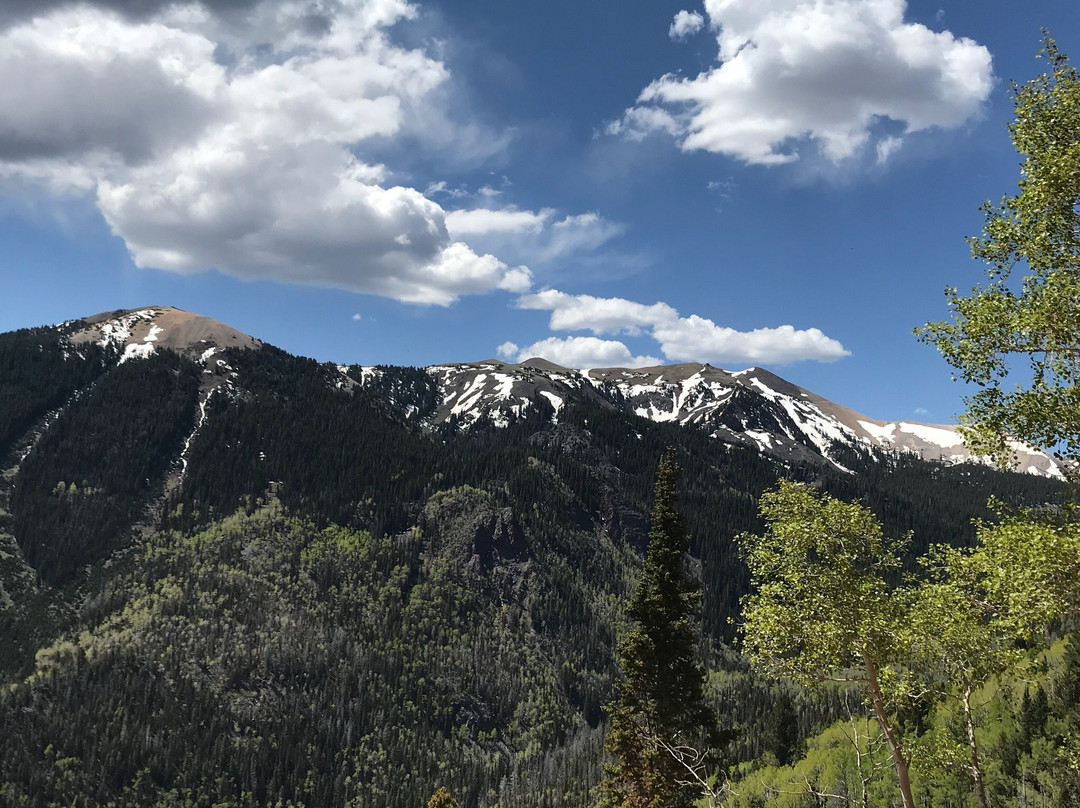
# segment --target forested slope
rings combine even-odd
[[[451,784],[465,806],[582,806],[599,773],[603,713],[614,674],[614,645],[645,542],[652,477],[664,447],[673,445],[684,474],[680,497],[704,587],[704,654],[711,666],[709,697],[733,738],[726,753],[733,762],[769,753],[782,763],[798,755],[802,740],[844,714],[842,695],[819,697],[754,677],[728,645],[747,578],[732,537],[757,527],[757,498],[782,475],[812,483],[835,496],[866,501],[895,535],[914,529],[917,541],[967,542],[990,493],[1015,502],[1043,502],[1055,496],[1056,482],[972,465],[944,466],[908,456],[845,451],[843,466],[780,463],[751,447],[730,446],[692,429],[642,419],[593,394],[568,399],[557,413],[544,396],[504,427],[482,421],[467,430],[424,425],[436,399],[428,374],[412,369],[385,369],[379,385],[359,385],[335,368],[269,348],[221,351],[210,365],[165,350],[127,363],[105,348],[66,353],[59,333],[0,335],[0,354],[21,370],[0,377],[0,396],[23,403],[8,428],[0,529],[5,535],[0,577],[6,607],[0,620],[0,667],[8,684],[0,697],[0,769],[8,803],[38,805],[268,804],[414,806],[442,783]],[[25,368],[47,356],[42,378]]]

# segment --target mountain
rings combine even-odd
[[[210,319],[155,306],[0,335],[0,773],[0,805],[350,805],[410,808],[448,784],[467,808],[581,807],[599,776],[604,704],[610,696],[616,643],[647,539],[652,479],[660,453],[672,445],[683,470],[680,496],[703,589],[703,651],[712,670],[708,698],[733,738],[726,753],[734,763],[768,752],[783,763],[800,742],[843,714],[843,703],[758,680],[730,647],[747,578],[735,537],[758,527],[756,499],[784,475],[873,508],[892,535],[914,534],[908,568],[931,540],[965,544],[990,495],[1019,505],[1050,501],[1062,487],[1051,477],[1000,472],[981,464],[934,462],[876,439],[887,429],[757,369],[730,373],[706,366],[572,371],[538,359],[516,365],[492,361],[427,368],[338,366],[291,355]],[[920,433],[902,424],[889,432],[899,438]]]
[[[428,417],[431,424],[449,423],[466,429],[484,418],[499,427],[525,412],[538,395],[546,398],[558,413],[568,396],[593,396],[599,401],[657,423],[671,423],[701,431],[726,443],[756,447],[764,453],[782,460],[823,461],[845,470],[836,458],[836,445],[911,452],[927,460],[955,463],[973,460],[956,427],[906,421],[886,422],[865,416],[790,383],[772,373],[757,367],[735,372],[695,363],[631,369],[617,368],[571,370],[537,357],[516,365],[495,360],[438,366],[426,369],[436,382],[440,401]],[[1060,461],[1044,452],[1014,442],[1015,469],[1058,479],[1064,477]],[[362,367],[362,384],[377,378],[380,371],[375,367]]]
[[[538,395],[547,399],[558,413],[568,395],[594,395],[601,401],[655,422],[669,422],[704,431],[716,439],[732,444],[753,446],[778,459],[819,460],[843,468],[833,456],[835,443],[911,452],[927,460],[955,463],[973,460],[955,426],[905,421],[884,422],[861,414],[797,386],[764,369],[754,367],[733,372],[698,363],[639,368],[568,369],[539,357],[514,364],[493,360],[426,367],[436,387],[437,405],[422,412],[430,426],[451,422],[466,430],[482,418],[502,427],[512,418],[519,418]],[[113,311],[86,318],[69,339],[73,346],[94,343],[119,349],[122,363],[166,348],[215,369],[214,355],[229,348],[258,349],[263,343],[220,322],[171,307],[151,307],[146,309]],[[1037,449],[1014,442],[1015,470],[1061,479],[1064,473],[1059,460]],[[361,385],[371,383],[382,374],[377,366],[358,366]],[[419,412],[417,403],[402,400],[398,403],[409,417]],[[349,366],[339,366],[345,384],[353,384]]]

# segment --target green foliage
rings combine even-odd
[[[1080,606],[1080,527],[1070,515],[1026,511],[1004,515],[999,524],[979,524],[976,547],[968,551],[939,546],[924,562],[931,578],[909,592],[911,600],[904,632],[909,644],[910,664],[926,687],[938,689],[939,697],[955,702],[964,737],[963,743],[950,742],[947,732],[938,732],[924,743],[940,766],[958,767],[968,772],[982,805],[989,805],[985,750],[979,731],[982,720],[976,699],[977,693],[1027,659],[1021,644],[1042,636],[1048,626]],[[1021,747],[1030,751],[1034,727],[1046,724],[1046,694],[1039,688],[1034,704],[1026,696],[1021,718]]]
[[[85,630],[40,652],[32,677],[0,693],[0,766],[6,785],[0,801],[48,806],[78,803],[123,806],[171,804],[370,806],[412,808],[429,798],[433,782],[450,782],[466,807],[581,806],[597,774],[600,731],[584,721],[579,689],[603,690],[603,673],[581,666],[579,651],[535,623],[531,614],[552,597],[542,570],[519,569],[515,580],[462,564],[446,552],[463,524],[450,495],[432,506],[427,537],[418,530],[382,538],[285,516],[277,505],[227,521],[198,535],[156,535],[131,574],[113,582],[119,589],[113,601],[84,616]],[[611,645],[589,652],[610,665]]]
[[[923,560],[924,578],[893,588],[888,580],[898,567],[895,544],[885,540],[878,522],[866,508],[821,496],[787,481],[761,499],[766,535],[744,537],[755,592],[746,598],[744,629],[751,658],[769,669],[808,684],[832,679],[856,682],[863,690],[891,753],[904,803],[912,806],[919,790],[935,804],[950,804],[957,795],[975,795],[984,808],[1029,785],[1026,771],[1042,772],[1029,787],[1065,794],[1072,779],[1068,752],[1050,756],[1048,749],[1069,749],[1072,737],[1068,730],[1047,734],[1051,709],[1042,687],[1019,708],[1018,731],[993,738],[985,728],[1009,726],[1015,718],[999,687],[1023,667],[1031,675],[1031,650],[1054,622],[1073,614],[1080,605],[1080,531],[1071,511],[1003,511],[997,523],[979,522],[974,548],[935,547]],[[766,800],[770,805],[799,804],[802,799],[855,799],[846,778],[837,773],[848,763],[830,751],[821,762],[821,747],[811,744],[806,758],[784,769],[769,765],[734,789],[739,799]],[[905,709],[916,704],[915,696],[932,706],[929,714],[901,736]],[[870,780],[862,780],[859,800],[868,805]],[[914,761],[918,775],[913,787],[907,768]]]
[[[882,776],[882,771],[891,767],[888,748],[876,724],[870,719],[859,717],[837,722],[809,740],[805,756],[790,765],[780,766],[772,762],[757,766],[744,765],[730,792],[728,808],[757,808],[765,804],[772,808],[800,808],[811,805],[893,805],[900,796],[894,784]]]
[[[982,388],[966,399],[967,411],[962,419],[968,444],[1004,464],[1010,459],[1010,441],[1017,439],[1080,459],[1080,183],[1080,75],[1047,34],[1043,52],[1052,70],[1013,90],[1016,117],[1010,127],[1013,143],[1024,160],[1017,194],[1004,197],[998,205],[984,204],[985,222],[982,236],[970,240],[973,256],[986,263],[987,284],[962,297],[955,289],[945,290],[954,318],[917,329],[921,339],[936,346],[963,379]],[[981,805],[991,804],[980,754],[979,718],[971,700],[976,689],[1001,676],[1024,657],[1017,643],[1045,631],[1048,624],[1080,605],[1077,577],[1080,555],[1074,511],[1068,508],[1060,515],[1025,510],[1008,516],[995,526],[980,525],[977,548],[971,553],[940,549],[928,561],[937,579],[917,592],[912,625],[919,662],[936,671],[951,694],[961,699],[969,756],[967,763]],[[1042,722],[1025,697],[1019,740],[1001,741],[1007,778],[1016,776],[1021,756],[1035,753],[1032,725]],[[1021,380],[1012,390],[1003,387],[1009,378]],[[1068,735],[1058,741],[1068,749]]]
[[[1075,730],[1080,704],[1074,697],[1080,653],[1071,638],[1040,652],[1028,652],[1023,663],[975,692],[972,699],[985,719],[977,729],[978,747],[985,751],[984,765],[986,786],[991,805],[1044,805],[1056,808],[1072,808],[1079,803],[1080,770],[1076,766]],[[739,767],[739,775],[731,787],[731,806],[869,805],[882,807],[896,804],[897,793],[890,779],[881,776],[888,758],[873,724],[866,725],[867,734],[853,732],[861,718],[839,722],[808,741],[805,757],[786,767],[766,757]],[[957,701],[942,701],[928,717],[926,730],[914,743],[918,748],[913,776],[913,789],[917,805],[937,806],[976,806],[977,798],[972,787],[968,741],[962,712]],[[860,769],[852,740],[857,737],[875,751],[869,757],[864,753]],[[862,801],[859,772],[867,776],[867,801]]]
[[[907,694],[897,663],[897,637],[903,618],[901,603],[888,580],[900,568],[900,543],[886,538],[873,512],[860,505],[813,494],[807,487],[782,480],[777,489],[762,496],[761,510],[767,526],[764,535],[741,535],[754,589],[744,600],[743,628],[746,648],[754,663],[807,685],[831,680],[857,682],[872,706],[874,716],[889,747],[905,808],[914,806],[909,776],[909,759],[896,725],[894,700]]]
[[[459,804],[445,787],[440,787],[440,789],[432,795],[427,804],[427,808],[459,808]]]
[[[983,388],[966,399],[968,410],[963,419],[970,445],[1006,461],[1009,456],[1009,437],[1047,448],[1059,447],[1070,457],[1080,456],[1080,239],[1080,75],[1047,35],[1042,54],[1049,62],[1051,71],[1013,89],[1016,116],[1009,130],[1018,153],[1023,156],[1018,193],[983,206],[986,218],[982,236],[970,239],[973,256],[987,263],[987,283],[964,296],[954,288],[945,290],[954,319],[926,325],[917,331],[921,340],[937,347],[963,380]],[[1028,363],[1026,382],[1006,390],[1004,381],[1021,369],[1015,359]]]
[[[648,553],[628,613],[632,624],[619,646],[619,661],[622,677],[616,687],[616,698],[608,710],[610,723],[605,749],[615,760],[600,787],[600,805],[613,808],[680,808],[693,805],[702,792],[702,786],[689,782],[682,748],[691,748],[694,764],[711,739],[713,721],[703,699],[704,670],[697,660],[696,620],[701,607],[699,585],[685,570],[689,543],[683,519],[676,508],[679,470],[673,449],[666,452],[658,467]]]
[[[902,543],[886,538],[875,516],[866,508],[817,494],[803,485],[784,481],[761,498],[761,511],[768,527],[763,535],[744,534],[740,537],[755,590],[744,599],[743,619],[744,646],[754,663],[808,685],[829,680],[850,678],[844,671],[864,667],[868,661],[880,666],[893,657],[900,613],[888,579],[899,570]]]

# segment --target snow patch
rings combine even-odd
[[[896,424],[892,423],[881,425],[861,420],[857,420],[858,425],[875,439],[882,443],[887,443],[891,444],[895,442],[895,437]]]
[[[764,448],[772,448],[773,436],[767,432],[752,430],[745,430],[744,434],[749,437]]]
[[[563,399],[559,396],[548,391],[540,391],[542,395],[550,401],[555,410],[556,416],[564,405]]]
[[[498,385],[495,391],[495,396],[500,399],[506,400],[511,396],[515,380],[513,377],[502,373],[493,373],[492,375]]]
[[[958,432],[951,430],[920,424],[905,422],[900,422],[898,425],[901,432],[914,435],[924,441],[945,448],[951,448],[963,445],[963,438]]]
[[[154,353],[156,347],[151,343],[133,343],[126,346],[124,352],[118,363],[122,364],[130,360],[146,359]]]
[[[206,395],[200,398],[199,403],[199,416],[195,427],[187,437],[180,455],[181,467],[180,479],[182,482],[188,466],[188,460],[187,456],[191,442],[194,437],[203,425],[207,416],[206,407],[210,399],[213,395],[215,391],[211,389]]]
[[[139,310],[100,324],[98,328],[101,335],[98,345],[102,348],[124,344],[131,338],[131,329],[140,321],[152,320],[159,313],[154,309]]]
[[[467,410],[472,409],[478,402],[484,391],[484,383],[487,378],[487,374],[481,373],[475,376],[469,386],[462,394],[461,397],[451,410],[452,414],[461,414]]]

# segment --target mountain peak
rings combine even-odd
[[[541,357],[533,357],[525,360],[519,363],[522,368],[531,368],[546,372],[568,373],[572,373],[573,371]]]
[[[156,306],[136,309],[124,309],[105,312],[83,319],[84,327],[70,336],[72,344],[91,343],[114,346],[123,351],[125,360],[147,356],[157,348],[168,348],[191,358],[205,359],[215,351],[230,348],[256,349],[262,346],[262,342],[217,320],[170,306]]]

